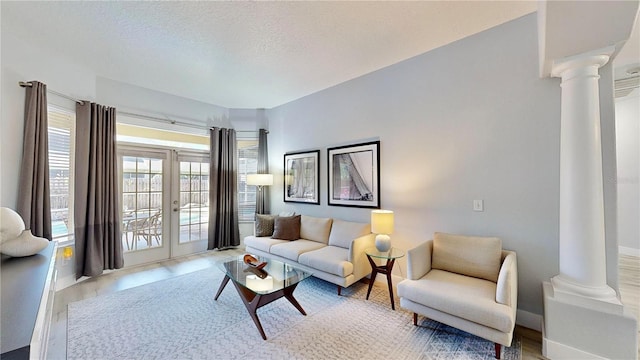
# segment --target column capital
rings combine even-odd
[[[562,77],[567,71],[584,68],[590,68],[594,69],[597,76],[597,69],[606,64],[609,60],[611,55],[616,48],[612,46],[601,49],[568,57],[554,61],[552,66],[551,73],[551,77]]]

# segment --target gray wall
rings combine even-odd
[[[392,236],[393,245],[407,249],[429,238],[437,231],[502,237],[505,248],[517,251],[519,266],[519,309],[542,315],[541,283],[558,273],[559,144],[560,96],[559,79],[540,79],[538,75],[536,15],[532,14],[427,53],[268,111],[270,163],[274,174],[280,174],[271,190],[273,212],[293,209],[299,213],[369,222],[370,210],[327,206],[327,147],[379,138],[381,145],[381,208],[395,210],[396,231]],[[283,203],[282,177],[284,152],[321,148],[321,206]],[[473,199],[484,199],[485,212],[472,212]],[[406,275],[406,258],[396,268],[397,275]]]
[[[168,119],[194,124],[203,124],[203,130],[190,130],[199,133],[208,133],[204,126],[230,126],[228,109],[218,106],[137,86],[101,77],[96,77],[96,95],[101,103],[116,107],[118,111],[122,111]],[[175,131],[177,127],[155,121],[149,124],[156,128],[162,128]],[[142,120],[137,117],[138,124],[144,124]]]
[[[617,144],[617,173],[618,195],[618,237],[621,250],[626,250],[628,255],[640,255],[640,225],[638,221],[640,217],[640,186],[639,182],[640,168],[640,120],[640,89],[636,89],[629,95],[623,98],[616,99],[615,104]]]
[[[48,52],[31,45],[29,41],[21,38],[17,33],[3,24],[1,34],[2,51],[0,80],[1,84],[0,143],[0,206],[16,209],[19,174],[22,153],[25,89],[18,86],[19,81],[37,80],[45,83],[48,87],[62,93],[86,99],[95,99],[95,77],[92,71],[76,63],[71,59]],[[47,101],[60,105],[74,107],[73,103],[50,94]]]

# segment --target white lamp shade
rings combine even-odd
[[[393,211],[385,210],[373,210],[371,213],[371,229],[372,233],[379,234],[391,234],[394,229],[394,215]]]
[[[247,184],[249,185],[264,186],[268,186],[273,185],[273,175],[271,174],[248,174],[247,177]]]

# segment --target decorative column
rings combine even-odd
[[[553,66],[552,76],[562,77],[561,110],[560,179],[559,258],[560,274],[551,279],[554,291],[579,295],[608,302],[619,303],[616,292],[607,285],[605,247],[604,202],[600,121],[599,86],[598,82],[599,78],[598,69],[609,61],[609,54],[581,55],[565,60]]]
[[[638,350],[637,337],[638,328],[635,316],[623,306],[614,290],[607,283],[605,236],[604,199],[600,121],[599,68],[608,62],[614,48],[612,47],[563,59],[555,63],[551,75],[562,78],[561,110],[560,181],[559,254],[560,273],[548,282],[543,282],[543,297],[544,305],[542,354],[551,359],[637,359]]]

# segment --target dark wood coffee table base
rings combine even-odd
[[[257,294],[234,281],[232,281],[246,308],[264,340],[268,339],[267,338],[257,315],[257,309],[278,299],[284,297],[305,316],[308,315],[294,297],[293,293],[298,283],[292,285],[272,293],[263,295]],[[225,275],[214,299],[216,302],[221,293],[231,278]]]

